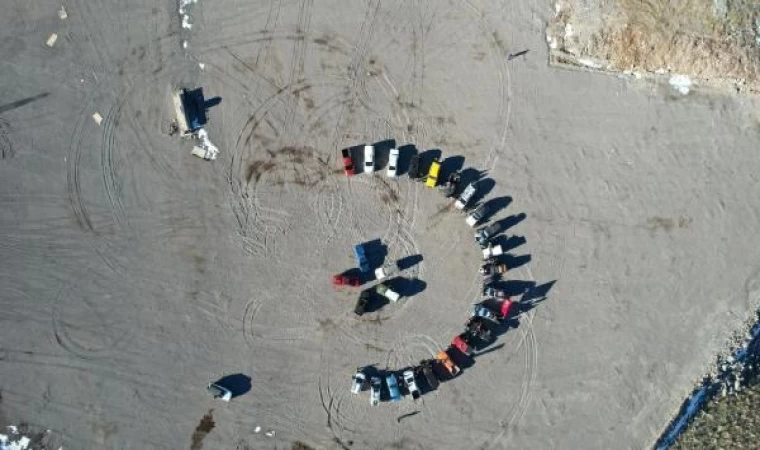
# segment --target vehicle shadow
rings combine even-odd
[[[487,200],[485,203],[487,205],[488,211],[482,220],[483,223],[487,222],[502,210],[507,208],[512,201],[512,196],[504,196],[502,197],[498,197]]]
[[[440,160],[442,153],[440,149],[429,149],[424,151],[419,154],[420,158],[419,165],[421,174],[424,174],[423,179],[426,177],[430,169],[433,160],[438,159]]]
[[[518,256],[510,255],[512,254],[505,253],[497,258],[507,266],[508,270],[512,270],[520,267],[530,262],[532,258],[530,254],[526,254]]]
[[[502,234],[493,239],[494,243],[501,246],[504,252],[507,252],[520,246],[525,244],[527,241],[525,237],[521,236],[513,235],[508,237]]]
[[[425,282],[416,278],[411,279],[402,277],[397,277],[387,282],[392,290],[396,291],[401,297],[412,297],[419,294],[425,290],[427,286]]]
[[[491,178],[481,178],[478,182],[477,186],[477,190],[473,196],[470,202],[471,205],[475,205],[479,203],[492,191],[495,186],[495,181]]]
[[[218,105],[222,102],[222,98],[218,96],[217,96],[206,100],[204,100],[204,108],[207,110],[214,107]]]
[[[531,289],[535,287],[536,283],[534,281],[520,280],[515,280],[512,279],[508,280],[504,280],[491,283],[494,287],[505,291],[506,296],[514,296],[523,295]]]
[[[371,267],[376,268],[382,266],[384,263],[388,253],[387,245],[383,244],[380,239],[375,239],[362,244],[365,249],[365,253],[367,260]]]
[[[532,309],[536,304],[545,300],[549,292],[556,282],[555,280],[537,286],[535,285],[527,289],[520,300],[520,308],[529,308],[525,311]]]
[[[387,167],[389,159],[390,154],[390,150],[396,147],[396,143],[395,139],[388,139],[376,142],[373,144],[374,148],[375,171],[381,170]]]
[[[364,161],[363,149],[363,145],[356,145],[354,146],[346,147],[352,160],[354,169],[357,176],[363,173]]]
[[[523,221],[527,216],[525,213],[520,213],[516,215],[511,215],[499,221],[501,233],[516,225]]]
[[[365,308],[364,314],[374,313],[380,310],[391,302],[385,297],[378,294],[377,293],[374,288],[369,288],[369,300]]]
[[[407,144],[400,147],[398,147],[399,151],[399,158],[397,174],[400,175],[404,175],[408,173],[410,162],[413,156],[420,154],[417,148],[414,144]]]
[[[241,396],[250,391],[251,387],[251,377],[241,373],[227,375],[214,382],[217,384],[229,390],[234,398]]]
[[[484,178],[488,171],[481,171],[470,167],[463,169],[460,173],[460,190],[464,189],[468,185],[473,182],[479,181]]]
[[[402,271],[413,267],[423,261],[423,257],[420,253],[416,255],[413,255],[402,258],[397,261],[398,268]]]
[[[449,175],[453,173],[461,170],[464,164],[465,158],[462,156],[457,155],[445,158],[441,163],[441,167],[439,177],[439,179],[443,181],[447,180]]]

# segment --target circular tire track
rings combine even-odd
[[[124,320],[117,320],[110,322],[106,320],[106,313],[98,311],[96,306],[84,297],[78,299],[75,303],[80,303],[97,318],[99,323],[82,325],[73,323],[65,318],[67,311],[72,310],[71,306],[65,307],[63,302],[73,290],[71,287],[65,287],[58,292],[52,308],[52,328],[55,342],[66,351],[82,359],[94,359],[112,354],[117,347],[122,347],[132,336],[132,332],[128,329],[119,330],[119,324],[124,325]],[[92,335],[97,338],[97,344],[83,344],[83,338],[76,337],[76,333],[83,335]]]

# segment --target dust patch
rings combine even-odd
[[[691,218],[682,216],[676,219],[656,216],[649,218],[645,226],[652,234],[660,230],[667,232],[671,232],[675,228],[688,228],[694,220]]]
[[[282,146],[275,150],[265,149],[266,158],[250,161],[245,167],[244,177],[248,185],[260,183],[277,186],[283,186],[292,184],[308,188],[314,188],[323,184],[329,176],[343,171],[341,170],[330,169],[328,159],[311,147]]]
[[[192,436],[192,441],[191,445],[190,450],[201,450],[203,447],[203,441],[215,426],[212,413],[213,413],[213,409],[210,409],[206,415],[202,418],[199,424],[196,428]]]

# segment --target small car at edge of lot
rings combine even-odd
[[[216,399],[220,399],[229,402],[232,397],[232,392],[228,389],[218,384],[214,383],[209,383],[207,387],[208,392]]]
[[[344,148],[342,151],[342,155],[345,175],[350,176],[355,175],[354,163],[351,157],[350,149]]]
[[[364,145],[364,173],[372,173],[375,171],[374,154],[374,146],[370,145]]]
[[[396,148],[390,149],[387,171],[387,176],[394,178],[397,176],[397,172],[399,156],[400,151]]]
[[[356,372],[352,377],[352,383],[351,392],[354,394],[359,394],[364,388],[366,384],[367,380],[366,376],[361,368],[358,368]]]
[[[370,381],[370,387],[371,391],[370,396],[370,405],[374,406],[378,405],[380,401],[380,396],[382,384],[380,377],[373,376]]]

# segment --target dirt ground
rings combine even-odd
[[[57,2],[11,0],[0,17],[0,204],[0,423],[48,433],[47,442],[69,449],[283,449],[297,441],[312,447],[365,449],[646,448],[653,443],[717,353],[760,301],[760,272],[757,181],[760,128],[756,100],[695,89],[688,96],[674,95],[668,86],[548,67],[545,28],[554,10],[545,2],[413,1],[199,1],[184,7],[190,29],[182,27],[177,2],[68,1],[64,20]],[[509,226],[512,270],[506,275],[508,288],[542,300],[456,378],[418,400],[370,406],[368,394],[350,395],[350,376],[358,365],[397,370],[430,356],[460,331],[479,292],[479,251],[464,220],[443,196],[403,176],[391,181],[381,173],[345,178],[340,167],[339,148],[369,142],[402,147],[402,167],[412,149],[439,151],[448,166],[484,171],[484,193],[503,207],[491,218]],[[329,276],[354,266],[352,245],[377,239],[387,246],[387,259],[413,261],[402,276],[419,280],[416,294],[357,319],[352,312],[357,292],[335,292]],[[167,134],[173,113],[169,92],[177,85],[202,87],[210,100],[208,133],[221,154],[210,163],[189,155],[192,143]],[[227,404],[209,397],[204,385],[224,375],[250,376],[251,389]],[[45,44],[51,32],[59,36],[52,48]]]

